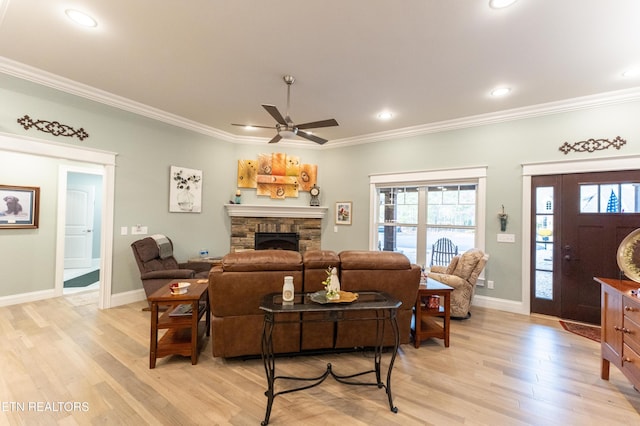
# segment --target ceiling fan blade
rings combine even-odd
[[[262,104],[263,107],[278,123],[286,126],[288,124],[287,123],[281,114],[278,110],[276,106],[272,105],[266,105]]]
[[[282,137],[278,134],[274,136],[268,143],[276,143],[282,139]]]
[[[297,135],[304,138],[322,145],[323,144],[327,142],[327,140],[308,133],[300,130],[298,130]]]
[[[270,129],[274,129],[277,127],[271,126],[264,126],[254,125],[240,124],[232,123],[230,124],[234,126],[246,127],[259,128]]]
[[[307,129],[324,127],[339,126],[338,122],[334,119],[329,119],[327,120],[318,121],[314,122],[305,123],[295,126],[299,129]]]

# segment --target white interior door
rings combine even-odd
[[[93,187],[87,186],[71,186],[67,187],[66,206],[65,237],[65,249],[64,268],[86,268],[91,267],[93,238],[93,223],[95,192]]]

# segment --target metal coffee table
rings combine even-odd
[[[350,303],[319,303],[311,300],[312,293],[294,295],[294,302],[283,302],[281,294],[272,294],[265,296],[260,306],[264,313],[264,324],[262,338],[262,355],[268,386],[265,394],[268,400],[263,426],[268,424],[274,399],[279,395],[307,389],[319,385],[330,375],[338,382],[351,385],[375,386],[386,389],[390,410],[395,413],[399,410],[393,404],[391,389],[391,375],[399,343],[399,333],[396,313],[402,302],[383,292],[358,292],[358,299]],[[313,322],[339,322],[351,320],[369,320],[375,323],[376,331],[376,342],[373,369],[345,376],[336,374],[331,363],[327,364],[326,370],[322,375],[315,377],[276,376],[276,356],[274,352],[273,331],[277,324]],[[391,325],[394,341],[386,377],[386,383],[381,380],[381,364],[385,323]],[[276,391],[275,387],[278,380],[303,381],[307,383],[295,388]],[[346,313],[355,311],[366,311],[367,315],[350,318]],[[361,381],[357,378],[369,374],[375,374],[375,381]],[[310,319],[305,319],[304,313],[324,313],[319,319],[317,315]],[[298,320],[293,320],[281,314],[290,314],[298,312]],[[278,320],[280,316],[288,318]]]

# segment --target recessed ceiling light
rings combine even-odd
[[[489,4],[491,8],[498,9],[505,8],[510,6],[518,0],[489,0]]]
[[[377,118],[383,120],[388,120],[392,118],[393,116],[392,112],[384,111],[377,114]]]
[[[630,69],[623,72],[622,75],[623,77],[628,78],[632,78],[640,76],[640,69],[636,68],[632,69]]]
[[[255,127],[250,125],[246,125],[245,127],[244,125],[244,129],[250,131],[257,129]]]
[[[73,9],[67,9],[65,12],[68,17],[73,21],[78,24],[87,27],[97,27],[97,21],[90,16],[80,11]]]
[[[497,88],[491,91],[491,95],[495,97],[499,97],[507,95],[509,92],[510,94],[511,89],[507,87],[499,87],[501,88]]]

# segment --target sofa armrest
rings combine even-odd
[[[448,274],[429,272],[428,277],[445,284],[455,289],[459,289],[461,288],[470,286],[470,284],[465,280],[457,276]]]
[[[172,269],[168,270],[164,270],[152,271],[141,274],[141,280],[154,279],[186,279],[193,278],[195,274],[193,270],[189,269]]]

